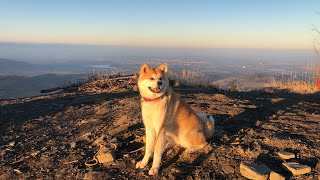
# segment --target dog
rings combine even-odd
[[[140,74],[138,80],[138,86],[141,97],[141,103],[142,117],[146,132],[146,147],[145,154],[142,160],[136,164],[136,168],[144,168],[153,154],[153,161],[151,169],[149,171],[149,175],[155,175],[158,173],[160,166],[162,154],[165,148],[165,142],[167,137],[173,140],[177,144],[187,149],[187,151],[192,151],[204,148],[207,144],[206,139],[211,137],[213,135],[214,127],[214,120],[212,116],[207,117],[205,113],[198,115],[169,87],[169,80],[167,76],[168,64],[163,64],[154,69],[147,64],[143,64],[140,69]]]

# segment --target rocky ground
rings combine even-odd
[[[149,163],[146,169],[135,169],[135,163],[143,158],[144,147],[144,129],[141,119],[139,94],[132,88],[99,92],[62,92],[55,94],[36,97],[0,101],[0,179],[149,179],[246,179],[240,171],[240,163],[253,163],[264,166],[288,179],[319,179],[320,173],[320,93],[307,95],[291,93],[281,90],[266,90],[247,92],[234,92],[217,90],[212,88],[181,87],[175,89],[196,112],[204,112],[213,115],[216,120],[216,130],[214,135],[209,141],[213,148],[208,154],[200,152],[186,155],[183,148],[176,146],[165,151],[159,175],[152,177],[148,176]],[[113,153],[114,161],[107,163],[90,166],[85,165],[97,154],[101,143]],[[311,172],[301,175],[294,175],[283,168],[282,162],[296,162],[311,167]],[[284,160],[277,154],[281,151],[294,152],[294,158]]]

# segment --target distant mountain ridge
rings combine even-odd
[[[63,75],[57,74],[42,74],[44,75],[33,76],[31,77],[14,75],[2,76],[0,74],[0,99],[5,99],[18,98],[32,96],[40,95],[40,90],[65,85],[79,81],[86,76],[82,74],[67,74]]]
[[[0,58],[0,75],[3,74],[21,74],[30,72],[34,71],[37,67],[37,65],[32,64],[22,61],[12,60],[10,59]]]

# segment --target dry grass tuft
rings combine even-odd
[[[298,81],[294,82],[290,82],[286,83],[280,82],[273,82],[271,83],[271,87],[283,90],[289,90],[291,92],[302,94],[312,94],[318,92],[319,92],[319,90],[315,84],[313,84],[303,81]]]

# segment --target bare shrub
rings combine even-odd
[[[232,92],[238,91],[238,88],[236,84],[234,83],[236,82],[233,82],[229,85],[228,90],[230,91],[234,91]]]
[[[177,72],[169,71],[168,74],[170,80],[171,78],[174,82],[174,86],[179,86],[183,85],[188,86],[198,86],[202,87],[211,85],[210,84],[210,81],[208,77],[206,77],[204,73],[189,70],[185,70],[185,69],[180,72],[176,73]]]
[[[83,84],[78,87],[79,91],[85,92],[88,93],[102,93],[120,91],[124,91],[131,90],[136,91],[137,89],[137,75],[120,75],[119,73],[115,73],[111,72],[112,73],[102,72],[97,71],[90,74],[88,74],[87,77],[86,83]]]

